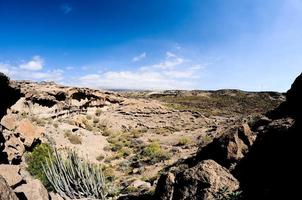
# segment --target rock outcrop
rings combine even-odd
[[[9,186],[4,178],[0,175],[0,200],[18,200],[17,196],[16,195],[13,191]]]
[[[183,172],[176,175],[175,180],[171,179],[174,176],[166,176],[167,178],[166,182],[174,183],[174,187],[171,187],[167,190],[168,192],[161,194],[158,191],[158,199],[185,200],[189,199],[196,200],[201,199],[205,200],[209,200],[216,199],[219,192],[223,188],[230,192],[236,191],[239,187],[239,182],[231,175],[229,171],[218,164],[212,160],[204,160],[194,167],[188,169]],[[160,190],[161,185],[158,185],[158,190]]]
[[[302,127],[301,123],[302,117],[302,108],[301,104],[302,100],[302,73],[292,85],[291,89],[286,94],[286,101],[283,103],[276,109],[268,113],[268,117],[271,118],[269,123],[263,126],[255,125],[257,126],[252,128],[257,131],[257,139],[247,155],[239,164],[236,168],[235,173],[241,183],[242,187],[246,194],[246,199],[299,199],[301,195],[299,185],[293,180],[298,179],[302,176],[301,170],[302,166],[301,161],[301,137]]]
[[[46,189],[39,180],[31,180],[29,182],[18,187],[14,190],[17,193],[21,193],[29,200],[31,199],[36,200],[49,200],[48,193],[48,192]]]
[[[208,159],[212,159],[223,166],[229,168],[232,164],[236,164],[239,161],[244,157],[255,140],[256,136],[251,130],[248,124],[245,123],[241,125],[236,125],[232,127],[227,128],[221,136],[213,140],[211,143],[204,147],[200,148],[197,154],[194,158],[194,162],[197,163],[202,160]]]

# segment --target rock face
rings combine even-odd
[[[166,180],[164,181],[167,185],[162,186],[160,183],[158,186],[157,193],[158,199],[165,200],[163,199],[180,200],[186,200],[188,199],[195,200],[199,199],[208,200],[216,199],[219,192],[223,188],[230,192],[236,191],[239,187],[239,183],[229,171],[218,164],[212,160],[204,160],[194,167],[188,169],[181,173],[177,174],[175,180],[172,179],[173,175],[166,175]],[[161,189],[162,193],[159,192]],[[163,177],[160,179],[164,179]]]
[[[40,200],[48,200],[48,193],[47,191],[40,181],[36,180],[33,180],[29,182],[18,187],[14,190],[17,193],[23,193],[27,199]]]
[[[9,130],[12,130],[16,128],[17,123],[15,118],[11,115],[8,115],[4,116],[1,120],[1,122],[0,122],[2,126]]]
[[[223,166],[229,168],[233,164],[235,164],[243,158],[255,140],[256,137],[251,130],[248,124],[245,123],[239,126],[236,125],[227,129],[222,135],[221,137],[214,139],[211,143],[206,146],[199,149],[198,153],[194,159],[194,162],[197,163],[202,160],[208,159],[212,159],[214,160]]]
[[[5,179],[0,175],[0,200],[18,200],[17,196],[15,194],[12,190],[8,185]]]
[[[0,176],[2,176],[7,182],[10,187],[14,187],[15,186],[22,181],[22,178],[19,173],[20,169],[20,167],[16,165],[0,165]]]
[[[35,127],[28,119],[23,119],[18,125],[18,127],[16,131],[16,133],[20,133],[20,135],[21,139],[25,142],[23,142],[26,147],[31,147],[35,140],[37,140],[42,137],[42,136],[44,132],[43,128],[39,127]]]

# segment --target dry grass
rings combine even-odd
[[[70,130],[67,130],[64,135],[72,144],[82,144],[82,140],[80,136],[73,134],[72,134]]]

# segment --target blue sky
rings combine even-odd
[[[302,0],[151,0],[16,0],[0,0],[0,71],[6,73],[13,79],[24,79],[37,81],[53,80],[61,84],[101,88],[138,89],[211,89],[232,88],[257,91],[264,90],[286,91],[296,76],[300,74],[302,70]]]

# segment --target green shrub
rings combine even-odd
[[[93,119],[92,118],[92,116],[90,115],[86,115],[86,119],[89,120]]]
[[[97,109],[95,113],[96,116],[100,116],[102,112],[102,110],[101,109]]]
[[[187,136],[183,136],[179,139],[178,144],[180,146],[185,146],[186,145],[191,141],[190,138],[186,137]]]
[[[72,144],[82,144],[82,140],[80,136],[73,134],[72,134],[70,130],[67,130],[64,135]]]
[[[59,126],[57,122],[53,123],[53,125],[55,128],[59,128],[57,127]]]
[[[215,196],[217,200],[242,200],[244,199],[242,193],[242,191],[240,190],[235,191],[231,192],[225,187],[222,188],[221,187]]]
[[[163,150],[158,142],[153,142],[143,149],[142,154],[145,157],[149,160],[152,164],[155,163],[165,160],[169,159],[172,156],[169,154],[170,153]]]
[[[27,169],[31,175],[38,179],[43,183],[46,188],[51,190],[52,189],[51,185],[43,171],[42,165],[46,164],[45,158],[54,159],[53,154],[53,150],[49,144],[43,143],[36,147],[35,147],[31,153],[26,153],[25,156],[26,162],[28,166],[27,165]]]
[[[99,123],[100,119],[99,121],[99,118],[93,118],[93,123],[95,124]]]

